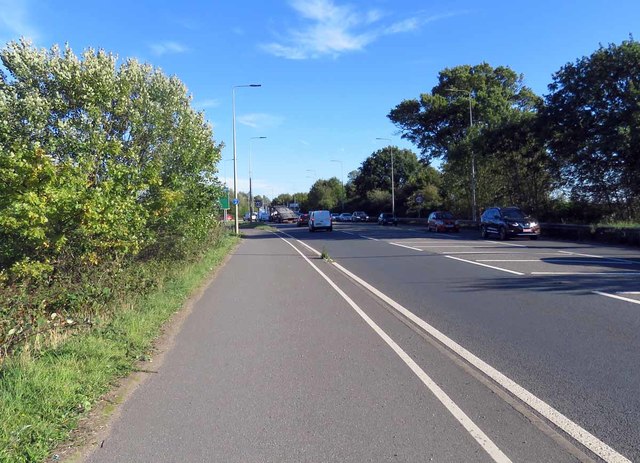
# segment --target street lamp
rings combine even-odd
[[[342,212],[344,212],[344,204],[345,190],[344,186],[343,169],[343,162],[340,160],[333,159],[329,161],[332,162],[340,163],[341,169],[341,177],[342,195],[341,200]]]
[[[476,177],[475,158],[475,154],[471,146],[471,172],[472,176],[471,181],[472,185],[472,218],[475,223],[477,219],[476,211],[477,209],[476,198]],[[446,89],[451,92],[456,92],[465,93],[468,95],[469,107],[469,132],[471,132],[473,125],[472,102],[473,95],[471,90],[465,90],[453,88]]]
[[[252,171],[251,167],[252,151],[252,141],[258,139],[266,139],[266,136],[259,136],[255,137],[251,137],[249,143],[249,199],[250,205],[249,204],[250,213],[250,222],[254,221],[253,220],[253,207],[252,184]]]
[[[391,181],[392,203],[392,214],[395,218],[395,198],[394,175],[394,152],[395,151],[391,150]],[[383,140],[391,142],[391,139],[379,137],[376,137],[376,140]]]
[[[235,88],[252,87],[261,87],[261,84],[247,84],[245,85],[238,85],[232,87],[232,114],[233,150],[234,172],[234,195],[235,219],[234,217],[235,225],[235,234],[238,235],[239,233],[238,200],[237,177],[237,167],[236,144],[236,127],[235,104]]]

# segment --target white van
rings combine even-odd
[[[308,228],[311,233],[319,229],[324,229],[332,232],[332,220],[330,212],[327,210],[319,210],[317,211],[311,211],[309,214],[309,219]]]

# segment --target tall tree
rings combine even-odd
[[[334,177],[327,180],[323,179],[317,180],[312,186],[309,192],[307,200],[310,209],[335,210],[339,205],[343,192],[342,183],[338,178]]]
[[[400,128],[403,137],[413,142],[421,151],[422,160],[427,163],[437,159],[442,161],[446,181],[443,185],[443,193],[448,203],[455,201],[458,211],[462,202],[466,203],[471,211],[472,193],[476,192],[478,197],[477,204],[481,206],[494,201],[501,202],[509,199],[501,195],[487,194],[484,190],[485,184],[489,187],[502,186],[495,191],[503,191],[511,179],[498,169],[489,169],[489,165],[496,164],[496,157],[503,157],[506,153],[497,153],[487,148],[484,142],[488,132],[492,132],[494,137],[500,134],[508,138],[508,132],[499,129],[512,123],[523,114],[535,114],[541,101],[523,82],[523,78],[508,67],[492,67],[486,63],[474,66],[466,65],[445,69],[439,73],[438,83],[430,93],[420,95],[419,99],[405,100],[390,111],[388,118]]]
[[[631,39],[619,45],[602,46],[591,55],[567,64],[554,74],[546,100],[544,118],[548,133],[549,145],[566,186],[574,198],[607,205],[610,212],[628,217],[640,215],[640,90],[640,43]]]

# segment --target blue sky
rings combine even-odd
[[[631,34],[640,38],[640,2],[636,0],[596,1],[564,1],[378,0],[358,1],[328,0],[263,0],[155,1],[0,0],[0,43],[27,36],[39,47],[68,43],[78,55],[87,47],[102,48],[124,58],[133,57],[160,67],[165,73],[178,76],[189,87],[195,108],[202,109],[213,126],[216,142],[225,142],[219,177],[233,179],[232,151],[232,86],[259,83],[262,87],[236,89],[237,150],[239,190],[248,191],[249,150],[252,156],[254,194],[273,196],[283,192],[307,191],[315,179],[345,176],[360,165],[368,155],[389,143],[375,138],[389,138],[395,146],[417,150],[401,139],[385,115],[397,104],[431,90],[441,69],[486,61],[493,66],[506,65],[524,75],[526,84],[543,96],[554,72],[566,63],[592,53],[600,44],[619,43]]]

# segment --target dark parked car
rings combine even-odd
[[[491,234],[496,234],[500,240],[504,240],[510,237],[517,237],[519,236],[528,237],[533,240],[537,239],[540,234],[540,227],[538,221],[526,215],[522,210],[517,207],[507,207],[503,208],[495,207],[491,207],[484,211],[481,217],[481,233],[483,238],[487,238]]]
[[[350,219],[354,222],[365,222],[369,221],[369,216],[363,211],[354,211],[352,215],[352,219]]]
[[[455,232],[459,232],[459,225],[452,213],[447,211],[434,211],[429,215],[427,227],[428,231],[443,232],[451,231]]]
[[[307,213],[303,213],[298,216],[297,225],[297,227],[306,226],[308,225],[309,221],[309,214]]]
[[[398,224],[397,218],[391,213],[381,213],[378,218],[377,223],[381,225],[392,225],[397,226]]]

